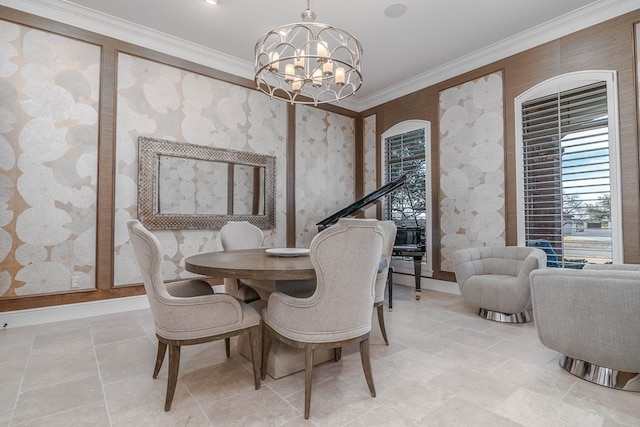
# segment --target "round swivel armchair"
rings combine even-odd
[[[505,246],[507,247],[491,247],[469,248],[459,250],[454,253],[455,274],[462,295],[468,303],[478,307],[478,315],[489,320],[510,323],[524,323],[531,320],[531,312],[532,306],[529,273],[535,269],[546,268],[546,253],[540,249],[529,247]]]

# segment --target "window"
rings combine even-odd
[[[426,183],[430,173],[430,123],[423,121],[413,120],[400,123],[390,129],[382,135],[383,147],[383,170],[385,183],[392,181],[407,173],[410,177],[402,187],[386,197],[382,216],[386,220],[393,220],[398,227],[414,228],[421,227],[425,232],[425,242],[427,253],[423,262],[427,271],[431,272],[431,257],[429,253],[432,246],[431,225],[431,207],[430,186]],[[413,274],[413,265],[407,267],[407,273]]]
[[[614,73],[574,73],[545,83],[515,100],[518,120],[519,190],[519,244],[542,247],[547,253],[549,267],[582,268],[585,263],[611,263],[621,258],[621,238],[616,175],[617,167],[617,124]]]
[[[425,139],[424,128],[392,136],[385,139],[385,158],[386,162],[385,181],[389,183],[407,173],[408,179],[402,188],[387,196],[387,202],[385,206],[385,219],[391,219],[400,227],[425,227],[425,181]]]

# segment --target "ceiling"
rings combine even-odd
[[[434,82],[425,81],[425,76],[451,77],[442,74],[446,68],[457,68],[458,74],[514,53],[509,51],[509,45],[519,44],[518,49],[532,46],[575,30],[579,19],[593,21],[595,15],[612,17],[640,7],[638,0],[399,0],[407,9],[403,16],[395,18],[385,17],[385,8],[399,1],[393,0],[311,0],[310,7],[317,15],[316,21],[339,27],[355,35],[360,41],[364,49],[363,66],[364,84],[358,93],[348,100],[356,111],[399,96]],[[301,21],[300,13],[308,6],[305,0],[219,0],[217,5],[208,5],[202,0],[28,0],[33,4],[47,5],[56,4],[57,12],[64,9],[72,12],[85,27],[90,20],[102,22],[106,30],[116,27],[126,33],[141,31],[148,37],[156,32],[163,37],[171,36],[206,49],[209,55],[219,55],[235,62],[237,69],[229,71],[252,79],[254,46],[260,36],[276,26]],[[21,1],[2,1],[10,5]],[[465,59],[468,69],[462,69]]]

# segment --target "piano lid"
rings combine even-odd
[[[380,198],[394,191],[403,186],[408,178],[408,174],[404,174],[395,180],[388,183],[376,190],[370,193],[361,199],[351,204],[321,221],[317,223],[318,229],[320,231],[336,223],[341,218],[354,215],[356,212],[373,203]]]

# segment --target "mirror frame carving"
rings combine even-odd
[[[270,229],[275,228],[275,156],[210,147],[147,137],[138,137],[138,218],[147,229],[219,229],[229,221],[247,221],[263,229]],[[161,156],[182,157],[187,159],[246,165],[258,167],[264,167],[264,215],[252,215],[246,214],[232,215],[210,214],[189,214],[163,213],[159,212],[159,169]]]

